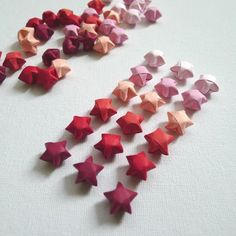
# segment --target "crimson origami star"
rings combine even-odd
[[[99,99],[95,100],[95,105],[92,110],[91,109],[90,115],[93,115],[98,117],[103,121],[105,122],[108,121],[109,118],[117,113],[116,109],[112,106],[112,99],[106,98],[102,98],[104,99]]]
[[[131,214],[132,212],[131,207],[130,205],[131,201],[135,198],[138,193],[133,191],[129,189],[124,187],[122,183],[119,182],[117,185],[115,190],[107,192],[104,192],[105,197],[108,199],[111,205],[110,214],[116,213],[119,211],[129,212],[127,213]]]
[[[73,165],[79,172],[77,176],[75,184],[76,183],[86,182],[91,185],[97,186],[97,180],[96,176],[101,172],[104,167],[101,165],[96,164],[93,162],[93,158],[94,157],[90,156],[85,160],[85,162],[78,163]]]
[[[102,152],[105,158],[106,159],[110,159],[115,156],[114,155],[118,153],[122,153],[123,152],[123,148],[121,144],[121,136],[116,134],[111,134],[106,133],[102,134],[102,140],[98,142],[98,143],[94,145],[94,147]]]
[[[131,112],[127,112],[126,115],[125,115],[121,117],[116,121],[121,128],[124,134],[128,135],[142,132],[141,123],[144,119],[143,116],[135,114],[136,113]]]
[[[140,152],[139,154],[127,156],[127,160],[128,160],[130,166],[126,174],[131,176],[135,176],[143,180],[146,180],[147,178],[147,173],[148,171],[153,169],[157,167],[156,166],[153,162],[149,160],[144,152]]]
[[[170,135],[166,133],[160,128],[159,128],[155,130],[155,131],[144,136],[145,138],[149,144],[149,153],[155,153],[159,151],[161,153],[165,155],[168,155],[168,144],[172,142],[175,139],[174,136]]]
[[[60,167],[64,160],[65,160],[71,156],[71,155],[66,148],[66,141],[62,141],[58,142],[51,142],[45,143],[46,150],[42,155],[40,158],[42,160],[50,163],[55,167]]]
[[[93,133],[93,129],[90,126],[91,119],[90,117],[86,117],[74,116],[72,121],[65,129],[74,135],[75,139],[80,140],[84,139],[86,136],[92,133]]]

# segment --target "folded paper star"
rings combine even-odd
[[[63,77],[69,72],[71,71],[71,70],[68,64],[67,60],[63,59],[56,59],[52,61],[52,67],[54,67],[56,71],[57,75],[59,79]]]
[[[35,66],[28,66],[24,68],[21,72],[18,78],[20,80],[24,82],[29,85],[36,84],[38,79],[39,69],[40,71],[39,67]]]
[[[183,135],[185,133],[185,129],[190,126],[194,124],[193,123],[184,110],[180,110],[180,111],[169,112],[167,113],[169,122],[167,124],[165,127],[169,130],[176,132],[179,135]]]
[[[69,25],[73,24],[79,26],[81,22],[81,18],[77,15],[74,14],[73,11],[72,11],[68,9],[62,9],[58,11],[57,16],[59,21],[61,25]]]
[[[30,27],[25,27],[19,31],[18,34],[18,39],[19,43],[21,46],[23,51],[26,52],[34,54],[37,54],[37,47],[40,43],[41,42],[34,37],[34,32],[35,32],[34,28]]]
[[[143,13],[145,9],[147,6],[145,1],[143,0],[133,0],[129,6],[129,9],[135,9],[139,11],[141,13]]]
[[[125,14],[124,17],[124,22],[130,25],[135,25],[141,21],[140,12],[136,9],[128,9]]]
[[[153,162],[149,160],[144,152],[140,152],[140,153],[133,155],[127,156],[127,160],[128,160],[130,166],[126,174],[128,175],[137,177],[143,180],[146,180],[147,178],[147,173],[148,171],[153,169],[157,167],[156,166]]]
[[[140,103],[141,108],[152,113],[154,113],[158,111],[160,106],[164,105],[165,103],[165,101],[161,98],[160,98],[156,92],[152,91],[144,94],[140,95],[140,97],[142,101],[141,105]]]
[[[24,58],[22,56],[20,52],[16,51],[12,52],[7,53],[5,59],[3,63],[3,66],[8,68],[14,72],[22,68],[22,67],[26,62]]]
[[[76,25],[68,25],[63,28],[63,32],[65,35],[66,36],[78,36],[79,34],[80,27]]]
[[[137,93],[134,87],[134,83],[127,81],[122,81],[118,83],[118,86],[114,89],[113,94],[121,100],[121,101],[126,102],[127,102],[134,97],[137,96]]]
[[[45,66],[51,66],[53,60],[60,58],[60,50],[55,48],[50,48],[52,49],[48,49],[43,53],[42,58],[42,60]]]
[[[155,131],[144,136],[147,141],[149,145],[149,153],[154,153],[159,152],[165,155],[168,155],[168,145],[175,139],[174,136],[170,135],[166,133],[160,128],[159,128],[155,130]]]
[[[201,75],[199,80],[196,81],[194,85],[196,86],[194,87],[202,93],[202,94],[207,95],[208,95],[213,92],[218,92],[219,90],[219,88],[215,81],[217,81],[216,80],[215,76],[208,74],[204,74],[206,75]]]
[[[44,69],[39,68],[39,70],[36,82],[37,84],[42,86],[46,91],[50,90],[55,84],[56,83],[57,83],[59,79],[56,72],[55,68],[51,67],[50,68]]]
[[[126,115],[125,115],[121,117],[116,121],[117,123],[121,128],[124,134],[129,135],[142,132],[141,124],[144,119],[143,116],[135,114],[136,113],[131,112],[127,112]]]
[[[62,47],[63,45],[63,50],[64,54],[68,54],[69,55],[74,54],[78,52],[79,46],[80,45],[78,37],[74,36],[66,36],[65,38]]]
[[[47,24],[42,24],[35,27],[35,37],[40,40],[43,41],[47,41],[51,38],[54,33],[54,31],[50,28],[49,28]]]
[[[207,99],[199,90],[195,89],[191,89],[193,90],[189,90],[182,93],[183,101],[183,103],[184,107],[189,109],[194,110],[196,111],[201,109],[201,105],[207,102]]]
[[[105,197],[107,198],[111,205],[110,213],[112,214],[116,213],[120,211],[127,212],[130,214],[132,213],[132,212],[130,204],[132,200],[139,194],[123,186],[123,184],[119,182],[116,187],[116,189],[112,190],[114,191],[104,192]]]
[[[146,62],[148,66],[155,68],[159,68],[159,67],[164,65],[165,63],[164,57],[164,53],[162,51],[158,50],[154,50],[149,52],[144,56],[145,62]]]
[[[152,79],[152,75],[151,74],[147,69],[145,66],[137,66],[133,68],[131,68],[132,74],[132,76],[128,79],[132,82],[137,86],[142,87],[146,85],[147,81],[151,80]]]
[[[90,125],[91,121],[91,119],[90,117],[86,117],[74,116],[72,121],[66,128],[67,131],[71,133],[72,133],[76,140],[80,141],[81,140],[86,139],[84,138],[94,132]]]
[[[107,19],[103,20],[99,27],[99,31],[101,34],[109,36],[112,30],[112,29],[116,27],[116,22],[114,20],[110,19]]]
[[[44,12],[43,11],[42,17],[43,21],[50,27],[55,27],[59,26],[59,20],[57,14],[56,14],[53,12],[49,10]]]
[[[170,98],[175,95],[179,94],[178,90],[176,85],[177,85],[176,81],[170,78],[166,77],[167,78],[162,78],[160,82],[159,83],[155,85],[155,89],[159,95],[165,98]]]
[[[162,15],[160,11],[155,7],[154,7],[148,6],[150,7],[147,7],[144,14],[146,19],[150,22],[155,22],[160,18],[161,18]]]
[[[100,141],[96,144],[93,146],[98,150],[100,150],[103,154],[105,158],[105,159],[109,159],[113,158],[115,154],[121,153],[123,152],[123,148],[121,144],[121,137],[120,135],[112,134],[102,134],[102,140]]]
[[[193,65],[190,63],[186,61],[180,61],[175,65],[170,68],[170,69],[173,73],[176,78],[181,81],[181,80],[185,80],[189,78],[192,78],[193,76]]]
[[[84,37],[82,41],[83,45],[83,50],[88,51],[93,50],[94,45],[97,38],[97,36],[93,37],[87,36],[85,37]]]
[[[101,172],[104,167],[93,162],[93,157],[91,156],[84,161],[86,162],[81,162],[73,165],[79,172],[76,179],[75,183],[77,184],[83,182],[85,182],[89,184],[90,185],[97,186],[97,180],[96,176]]]
[[[66,141],[63,141],[59,142],[51,142],[45,143],[46,150],[42,155],[40,158],[42,160],[51,163],[54,167],[58,167],[62,165],[63,161],[70,157],[71,155],[66,148]]]
[[[97,33],[95,29],[96,29],[96,24],[88,24],[83,22],[81,25],[81,27],[79,31],[79,35],[84,36],[88,36],[93,37],[97,36]]]
[[[109,36],[109,37],[114,44],[118,45],[122,45],[124,41],[126,41],[128,39],[128,35],[126,34],[124,29],[118,27],[114,27],[116,28],[113,28]]]
[[[118,25],[120,22],[120,16],[119,15],[116,11],[110,10],[103,12],[104,19],[111,19],[114,20]]]
[[[97,16],[98,17],[99,16],[97,12],[94,8],[90,8],[90,7],[86,9],[85,9],[82,14],[81,17],[84,21],[85,20],[90,16]]]
[[[88,16],[84,22],[88,24],[95,24],[96,26],[96,31],[97,29],[101,23],[102,22],[98,16]]]
[[[112,49],[115,47],[115,44],[111,41],[109,37],[105,36],[100,36],[96,41],[93,48],[94,50],[102,54],[106,54]]]
[[[103,7],[104,9],[105,4],[100,0],[93,0],[88,3],[88,7],[93,8],[97,11],[98,14],[101,14],[102,12]]]
[[[112,99],[106,98],[102,98],[104,99],[99,99],[95,100],[95,104],[93,108],[90,113],[90,115],[93,115],[98,117],[103,121],[105,122],[109,120],[109,118],[117,113],[116,109],[112,106]]]
[[[35,28],[35,27],[44,23],[42,19],[35,17],[30,19],[29,19],[27,23],[26,22],[26,27],[31,27]]]
[[[4,66],[0,66],[0,85],[6,78],[6,68]]]
[[[110,9],[116,12],[120,15],[120,19],[124,20],[123,19],[125,15],[127,10],[125,5],[121,2],[119,2],[117,3]]]

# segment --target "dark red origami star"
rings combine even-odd
[[[55,167],[60,167],[64,160],[65,160],[71,156],[71,154],[67,151],[66,146],[67,141],[61,141],[59,142],[51,142],[45,143],[46,150],[42,155],[40,158],[42,160],[50,163]]]
[[[104,167],[101,165],[95,164],[93,161],[93,157],[91,156],[85,160],[85,162],[74,164],[74,166],[79,172],[75,183],[87,182],[88,184],[92,185],[97,186],[97,179],[96,177],[101,171]]]
[[[139,154],[127,156],[127,159],[129,163],[130,167],[127,172],[126,174],[131,176],[135,176],[143,180],[146,180],[147,178],[147,173],[148,171],[153,169],[157,167],[156,166],[153,162],[149,160],[144,152],[140,152]]]
[[[87,3],[88,7],[93,8],[97,11],[98,14],[101,14],[102,10],[103,9],[105,5],[102,0],[94,0],[90,1],[88,4]]]
[[[144,136],[147,141],[149,144],[149,153],[154,153],[159,151],[161,153],[165,155],[168,155],[168,144],[172,142],[175,139],[174,136],[170,135],[166,133],[160,128],[158,128],[153,132]]]
[[[108,192],[104,192],[105,197],[108,199],[111,205],[110,213],[113,214],[113,213],[117,213],[118,211],[122,211],[130,213],[132,212],[130,204],[133,199],[135,198],[138,193],[133,191],[129,189],[124,187],[122,183],[119,182],[117,185],[115,190]]]
[[[91,119],[90,117],[86,117],[74,116],[72,121],[65,129],[74,135],[75,139],[80,140],[84,139],[86,136],[92,133],[93,133],[93,129],[90,126]]]
[[[124,134],[128,135],[142,132],[141,123],[144,119],[142,116],[135,114],[132,112],[127,112],[126,115],[125,115],[121,117],[116,121],[121,128]]]
[[[50,67],[46,69],[39,68],[38,76],[37,77],[36,84],[40,85],[46,90],[50,90],[59,79],[56,70],[54,69],[56,68]]]
[[[92,110],[91,109],[90,115],[93,115],[98,117],[103,121],[105,122],[109,120],[109,118],[117,113],[116,109],[112,106],[112,99],[106,98],[102,98],[104,99],[99,99],[95,100],[95,105]]]
[[[121,144],[121,137],[120,135],[112,134],[102,134],[102,140],[96,144],[95,143],[94,147],[102,152],[105,158],[106,159],[110,159],[115,156],[114,155],[118,153],[122,153],[123,152],[123,148]]]
[[[17,51],[15,51],[11,52],[7,53],[7,54],[3,63],[3,67],[4,66],[8,68],[14,72],[22,68],[22,67],[26,62],[24,58],[22,57],[21,53]]]

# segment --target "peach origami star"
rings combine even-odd
[[[34,32],[35,32],[34,28],[28,27],[23,27],[18,33],[18,40],[24,52],[28,52],[33,54],[37,54],[37,47],[40,43],[41,42],[34,37]]]
[[[193,123],[184,110],[180,110],[180,111],[169,112],[167,113],[169,122],[167,124],[165,127],[169,130],[176,132],[179,135],[183,135],[185,133],[185,129],[190,126],[194,124]]]
[[[96,41],[93,48],[94,50],[102,54],[106,54],[112,49],[115,47],[115,44],[111,41],[109,37],[105,36],[100,36]]]
[[[156,92],[152,91],[144,94],[140,95],[140,97],[142,101],[141,105],[140,103],[141,108],[152,113],[154,113],[158,111],[159,107],[165,104],[165,101],[161,98],[160,98]]]
[[[59,79],[63,77],[70,71],[71,71],[71,70],[67,62],[67,60],[63,59],[56,59],[52,61],[52,65],[55,69],[59,78]]]
[[[107,19],[111,19],[115,21],[116,21],[117,24],[121,23],[120,22],[120,16],[119,15],[116,11],[112,10],[108,10],[110,11],[105,11],[103,14],[104,18]]]
[[[124,102],[127,102],[134,97],[137,96],[137,93],[134,87],[134,84],[132,82],[128,81],[122,81],[120,82],[119,82],[117,87],[114,89],[113,94],[117,97]]]
[[[88,24],[83,22],[81,25],[81,27],[79,31],[79,34],[83,36],[89,35],[96,36],[97,36],[97,33],[95,29],[96,28],[96,24]]]

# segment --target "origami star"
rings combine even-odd
[[[113,28],[109,36],[109,37],[111,40],[111,41],[117,45],[122,45],[124,41],[126,41],[128,39],[128,35],[126,34],[124,29],[118,27],[114,27],[116,28]]]
[[[63,43],[63,51],[64,53],[69,55],[77,53],[79,48],[80,43],[79,42],[78,37],[74,36],[66,36]]]
[[[97,36],[97,33],[95,29],[96,29],[96,24],[88,24],[83,22],[81,25],[81,27],[79,31],[79,35],[84,36],[88,36],[86,35],[93,37]]]
[[[208,95],[213,92],[217,92],[219,91],[219,87],[218,86],[215,82],[216,80],[215,76],[208,74],[204,74],[206,75],[201,75],[199,80],[196,81],[194,85],[196,86],[194,87],[202,93],[202,94],[207,95]]]
[[[117,24],[121,23],[120,22],[120,16],[119,15],[116,11],[110,10],[106,11],[103,13],[104,18],[107,19],[111,19],[115,21],[116,21]]]
[[[152,91],[141,95],[140,97],[142,101],[141,105],[140,103],[141,108],[147,111],[154,113],[158,111],[160,106],[161,106],[165,104],[165,101],[157,95],[157,93],[153,91]]]
[[[104,99],[99,99],[95,100],[95,104],[93,108],[90,113],[90,115],[93,115],[98,117],[104,122],[108,121],[110,117],[116,114],[117,113],[116,109],[112,106],[112,99],[106,98],[102,98]]]
[[[157,68],[164,65],[165,63],[164,57],[164,53],[162,51],[158,50],[154,50],[149,52],[144,56],[146,62],[148,66],[155,68]]]
[[[106,54],[112,49],[116,46],[115,45],[109,38],[110,37],[104,36],[100,36],[96,41],[93,48],[94,50],[102,54]]]
[[[133,0],[131,4],[129,5],[129,9],[135,9],[139,11],[141,13],[143,13],[144,9],[145,11],[146,6],[146,2],[143,0]]]
[[[96,144],[93,146],[98,150],[100,150],[103,154],[105,158],[105,159],[109,159],[113,158],[115,154],[121,153],[123,152],[123,148],[121,144],[121,136],[119,135],[114,134],[110,134],[104,133],[106,134],[102,134],[102,140],[100,141]]]
[[[96,164],[93,162],[93,158],[94,157],[90,156],[84,161],[86,162],[81,162],[73,165],[79,172],[76,179],[75,183],[87,182],[89,184],[95,186],[97,186],[97,180],[96,176],[101,172],[104,167],[101,165]]]
[[[71,71],[71,70],[67,62],[67,60],[63,59],[56,59],[52,61],[52,65],[55,69],[58,77],[59,79],[63,77],[69,72]]]
[[[160,128],[159,128],[155,130],[155,131],[144,136],[147,141],[149,145],[149,153],[154,153],[159,152],[165,155],[168,155],[168,144],[169,144],[175,139],[174,136],[170,135],[166,133]]]
[[[42,41],[47,41],[51,38],[54,33],[54,31],[50,28],[49,28],[47,24],[42,24],[35,27],[35,37]]]
[[[155,7],[149,7],[151,6],[147,7],[147,9],[146,9],[144,14],[146,19],[150,22],[155,22],[160,18],[161,18],[162,15],[160,11]]]
[[[180,111],[169,112],[167,113],[169,122],[167,124],[165,127],[169,130],[176,132],[179,135],[183,135],[185,133],[185,129],[190,126],[194,124],[193,123],[184,110],[180,110]]]
[[[116,121],[117,123],[121,128],[124,134],[129,135],[142,132],[141,124],[144,119],[143,116],[135,114],[132,112],[127,112],[126,115],[125,115],[121,117]]]
[[[82,41],[83,45],[83,50],[88,51],[93,50],[94,45],[97,38],[97,36],[95,37],[90,37],[86,36],[88,37],[84,37]]]
[[[6,68],[4,66],[0,66],[0,84],[5,80],[6,76]]]
[[[53,12],[49,10],[44,12],[43,11],[42,17],[43,21],[50,27],[55,27],[59,26],[59,20],[57,15]]]
[[[28,66],[24,68],[21,72],[18,78],[20,80],[24,82],[29,85],[36,84],[38,79],[39,69],[40,71],[39,67],[35,66]]]
[[[189,90],[182,93],[183,101],[183,103],[184,107],[192,110],[196,110],[196,111],[201,109],[201,105],[207,102],[207,98],[198,90],[196,89],[192,89],[194,90]]]
[[[48,91],[49,90],[53,87],[56,82],[58,82],[59,79],[56,72],[55,68],[49,67],[51,68],[43,69],[39,68],[38,75],[37,74],[36,84],[41,85],[44,89]]]
[[[18,34],[18,40],[24,52],[28,52],[33,54],[37,54],[37,47],[40,43],[40,41],[35,38],[34,35],[34,28],[29,27],[25,27],[19,31]]]
[[[82,14],[81,17],[84,21],[85,20],[90,16],[97,16],[98,17],[99,16],[97,12],[94,8],[90,8],[90,7],[86,9],[85,9]]]
[[[193,65],[186,61],[180,61],[175,65],[170,68],[170,69],[173,73],[176,78],[181,81],[181,80],[185,80],[189,78],[193,77],[193,71],[192,73],[193,67]]]
[[[105,197],[107,198],[111,205],[110,213],[113,214],[118,212],[119,211],[129,212],[127,213],[131,214],[132,210],[130,204],[132,200],[136,197],[138,193],[131,190],[123,186],[123,184],[119,182],[116,187],[117,188],[112,191],[106,192],[104,192]]]
[[[147,173],[148,171],[153,169],[157,167],[156,166],[153,162],[149,160],[144,152],[140,152],[140,153],[133,155],[127,156],[127,160],[128,160],[130,166],[126,174],[130,176],[135,176],[143,180],[146,180],[147,178]]]
[[[45,143],[46,150],[42,155],[40,158],[42,160],[51,163],[54,167],[58,167],[62,165],[63,161],[70,157],[71,155],[66,148],[66,141],[62,141],[58,142],[51,142]]]
[[[179,94],[178,90],[176,86],[177,85],[176,81],[170,78],[166,77],[167,78],[162,78],[160,83],[159,81],[159,83],[155,85],[155,89],[159,95],[165,98],[170,98],[175,95]]]
[[[121,2],[119,2],[117,3],[110,9],[118,13],[119,14],[121,19],[123,19],[125,14],[127,10],[126,11],[126,6]]]
[[[151,80],[152,79],[152,75],[151,74],[147,69],[145,66],[138,66],[131,68],[132,74],[130,78],[128,79],[132,82],[137,86],[142,87],[146,85],[147,81]]]
[[[51,66],[53,60],[60,58],[60,50],[55,48],[50,48],[52,49],[48,49],[43,53],[42,58],[42,60],[45,66]]]
[[[94,8],[97,12],[99,14],[103,13],[102,12],[103,7],[104,9],[105,4],[100,0],[94,0],[90,1],[87,5],[89,6],[87,7]]]
[[[78,36],[79,34],[80,27],[76,25],[66,25],[63,29],[63,34],[64,32],[65,36]]]
[[[26,27],[33,27],[34,28],[39,25],[43,24],[43,20],[39,18],[35,17],[30,19],[29,19],[27,23],[26,22]]]
[[[126,81],[122,81],[118,83],[118,86],[114,89],[113,94],[117,97],[124,102],[127,102],[134,97],[137,96],[137,93],[134,87],[134,84],[132,82]]]
[[[58,11],[57,16],[60,23],[60,24],[65,25],[69,25],[73,24],[79,26],[81,22],[81,18],[77,15],[74,14],[72,10],[66,9],[62,9]]]
[[[24,58],[22,56],[20,52],[16,51],[12,52],[7,53],[5,59],[3,63],[3,66],[8,68],[14,72],[22,68],[22,67],[26,62]]]
[[[124,17],[124,22],[130,25],[135,25],[139,22],[141,21],[140,12],[138,10],[134,9],[128,9],[125,14]]]
[[[84,139],[86,136],[91,134],[92,132],[93,134],[93,130],[90,125],[91,119],[90,117],[86,117],[74,116],[72,121],[66,128],[66,130],[73,134],[73,135],[75,138],[75,139],[79,140],[79,141]]]
[[[104,20],[103,20],[99,27],[99,32],[104,35],[110,35],[110,34],[112,30],[112,29],[116,27],[116,22],[114,20],[110,19],[106,19]]]

